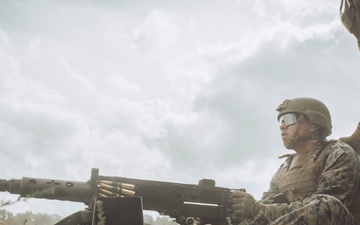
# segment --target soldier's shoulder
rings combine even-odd
[[[335,141],[330,144],[328,153],[328,157],[326,158],[326,162],[328,166],[330,166],[336,164],[340,164],[346,167],[356,167],[360,169],[360,160],[357,153],[347,144],[341,141]]]
[[[338,155],[345,154],[351,157],[353,157],[357,156],[357,154],[353,148],[351,146],[344,142],[340,140],[332,140],[330,141],[329,152],[330,154],[334,154]]]

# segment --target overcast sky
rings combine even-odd
[[[1,179],[33,177],[86,181],[90,178],[91,168],[99,168],[101,175],[118,176],[195,184],[202,178],[215,179],[218,186],[233,188],[245,188],[258,199],[267,188],[271,177],[282,162],[276,157],[290,152],[282,146],[275,108],[285,99],[304,96],[318,98],[330,108],[333,120],[333,138],[350,135],[359,121],[360,72],[359,52],[355,39],[341,24],[338,11],[340,0],[305,0],[299,1],[277,0],[224,0],[184,0],[180,1],[160,0],[107,1],[0,0],[0,123]],[[17,204],[6,208],[15,212],[31,210],[37,212],[68,214],[84,208],[83,204],[43,200]],[[2,199],[12,198],[7,194],[1,194]]]

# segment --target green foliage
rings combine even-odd
[[[106,221],[106,219],[103,203],[101,200],[97,200],[96,203],[96,211],[98,220],[97,224],[100,225],[105,225]]]
[[[27,198],[31,198],[31,197],[35,198],[47,196],[51,196],[55,195],[55,187],[47,187],[49,188],[45,188],[38,191],[34,191],[31,193],[26,195]]]
[[[0,221],[4,222],[8,225],[51,225],[56,223],[63,219],[63,217],[57,214],[33,213],[29,211],[22,213],[14,214],[6,210],[1,208],[3,206],[17,202],[17,201],[13,202],[4,202],[6,203],[0,202]],[[178,225],[173,219],[167,216],[159,216],[154,219],[151,215],[144,214],[144,221],[145,225]],[[101,204],[96,206],[101,213]],[[99,221],[100,223],[106,221]]]
[[[4,221],[8,225],[51,225],[56,223],[63,219],[63,217],[59,215],[55,214],[49,215],[50,214],[36,213],[36,214],[28,211],[23,213],[14,214],[5,210],[6,209],[0,209],[0,221]],[[150,225],[179,225],[173,221],[173,219],[166,216],[159,216],[154,219],[151,215],[144,214],[144,220],[145,224]]]
[[[62,219],[63,218],[59,215],[55,214],[51,215],[41,213],[37,213],[35,214],[31,212],[29,212],[19,213],[15,215],[14,214],[3,209],[0,209],[0,221],[4,221],[5,222],[9,225],[49,225],[54,224]]]

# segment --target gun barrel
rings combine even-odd
[[[20,194],[21,192],[21,181],[20,179],[16,179],[8,180],[1,179],[0,182],[0,191],[3,192],[8,192],[12,194]]]
[[[93,194],[93,190],[92,185],[88,182],[71,181],[59,180],[47,179],[35,178],[23,177],[22,179],[0,180],[0,192],[8,192],[12,194],[18,194],[22,197],[33,198],[41,198],[57,200],[71,201],[78,202],[82,202],[89,205]]]
[[[0,192],[10,192],[9,189],[9,181],[4,179],[0,179]]]

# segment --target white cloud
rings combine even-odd
[[[149,14],[139,29],[135,33],[134,37],[136,42],[140,49],[147,51],[166,50],[170,46],[176,44],[179,32],[179,29],[174,20],[175,15],[174,14],[161,9],[153,9]]]
[[[234,188],[243,187],[258,197],[268,188],[268,182],[280,163],[276,158],[284,151],[278,131],[275,108],[285,97],[310,96],[319,98],[328,104],[334,114],[335,134],[340,135],[357,123],[359,107],[356,103],[359,65],[356,44],[352,36],[342,29],[338,19],[336,2],[323,0],[314,2],[309,0],[298,2],[272,0],[266,1],[208,2],[204,3],[151,1],[147,3],[92,3],[86,7],[72,3],[33,2],[25,9],[9,3],[7,6],[14,9],[14,15],[0,12],[0,146],[4,154],[1,162],[4,166],[3,175],[7,178],[26,176],[84,180],[89,177],[90,167],[99,168],[102,175],[109,175],[193,183],[202,178],[214,178],[219,185]],[[56,20],[52,13],[54,8],[58,8]],[[351,105],[343,99],[352,100]],[[31,209],[38,210],[34,204]]]
[[[42,40],[40,38],[36,38],[34,39],[29,41],[29,46],[28,46],[29,48],[30,56],[34,58],[39,58],[41,54],[41,50],[40,49],[42,44]]]

